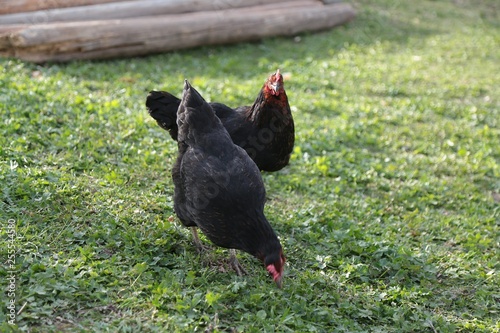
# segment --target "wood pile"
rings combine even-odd
[[[257,40],[268,36],[290,36],[306,31],[324,30],[346,23],[354,18],[355,12],[351,5],[332,0],[130,0],[125,1],[109,0],[3,0],[0,10],[0,57],[15,57],[36,63],[69,61],[76,59],[102,59],[132,56],[137,56],[205,45],[227,44],[236,42]]]

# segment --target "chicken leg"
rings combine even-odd
[[[241,276],[245,274],[248,274],[246,270],[244,268],[239,262],[236,257],[236,250],[234,249],[230,249],[230,257],[229,261],[231,266],[236,272],[238,276]]]
[[[209,248],[203,245],[200,240],[198,235],[197,228],[195,227],[191,227],[191,230],[193,237],[194,242],[197,249],[199,253],[202,253],[209,250]]]
[[[230,249],[230,255],[229,262],[231,266],[236,272],[238,276],[241,276],[245,274],[249,274],[247,272],[237,259],[236,254],[236,250],[234,249]],[[208,251],[209,248],[203,245],[200,240],[198,235],[197,228],[192,226],[191,230],[193,237],[194,242],[197,249],[199,253],[201,253],[205,251]]]

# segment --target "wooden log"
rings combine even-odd
[[[316,5],[320,5],[320,0],[277,0],[273,3],[262,7],[257,5],[261,2],[267,2],[267,0],[233,0],[232,4],[237,5],[236,9],[244,6],[250,2],[256,5],[246,9],[248,13],[261,10],[266,10],[283,8],[284,3],[289,8],[299,6]],[[27,29],[27,34],[33,34],[37,30],[43,31],[46,30],[50,31],[54,30],[54,34],[57,35],[59,30],[62,35],[64,30],[68,34],[75,33],[69,28],[75,25],[71,24],[67,25],[55,22],[53,25],[47,26],[45,29],[37,26],[31,26],[28,24],[14,24],[0,25],[0,40],[8,39],[11,37],[4,33],[14,30]],[[111,25],[112,23],[105,20],[92,20],[98,22],[80,23],[84,21],[77,21],[76,27],[84,28],[95,24],[102,25]],[[193,4],[200,0],[175,0],[170,2],[172,5],[175,1],[179,1]],[[192,9],[190,5],[189,7],[178,7],[176,10],[180,11]],[[54,42],[51,40],[42,39],[42,43],[49,43]],[[204,7],[204,9],[210,9],[215,10],[215,7]],[[204,12],[200,12],[200,19],[203,19]],[[195,18],[194,14],[190,17],[193,21]],[[213,5],[213,0],[207,3]],[[224,16],[224,11],[219,14]],[[3,50],[0,46],[0,51]],[[15,36],[11,38],[16,38]]]
[[[118,20],[65,23],[35,26],[12,34],[10,41],[14,55],[22,59],[39,63],[50,61],[67,61],[75,59],[96,59],[143,55],[193,47],[204,45],[212,45],[257,40],[264,37],[280,35],[285,36],[294,35],[301,32],[327,29],[347,22],[354,18],[355,12],[351,5],[345,4],[323,5],[320,1],[308,0],[287,3],[278,7],[271,5],[211,12],[185,14],[173,16],[159,16]]]
[[[70,1],[66,0],[0,0],[0,14],[7,14],[40,10],[43,10],[57,8],[61,8],[78,6],[93,5],[103,3],[116,2],[125,0],[72,0]]]
[[[6,25],[4,26],[0,25],[0,36],[13,31],[18,31],[26,28],[26,25]]]
[[[9,25],[7,26],[0,26],[0,36],[8,36],[13,33],[20,31],[26,27],[23,25]],[[8,38],[0,38],[0,55],[2,51],[2,50],[7,51],[11,49],[11,44]],[[5,55],[12,56],[13,56],[13,52],[11,52]]]
[[[43,24],[55,22],[66,22],[98,20],[105,20],[134,17],[185,13],[197,11],[207,11],[256,6],[270,3],[270,0],[227,0],[223,1],[201,0],[131,0],[123,2],[116,2],[103,4],[66,8],[62,8],[24,13],[19,13],[7,15],[0,15],[0,25],[17,24]],[[272,0],[272,3],[288,2],[292,0]]]
[[[305,7],[322,6],[321,2],[317,0],[303,0],[277,4],[249,7],[244,9],[233,9],[210,12],[197,12],[172,16],[143,17],[120,20],[112,20],[80,21],[68,23],[57,23],[27,26],[14,34],[0,35],[0,40],[8,39],[13,48],[37,47],[49,47],[53,44],[70,44],[88,49],[92,45],[103,45],[99,47],[108,47],[127,43],[133,43],[135,39],[150,38],[156,35],[176,35],[180,32],[194,30],[197,25],[208,19],[206,26],[214,22],[221,24],[232,22],[235,28],[239,28],[238,18],[247,14],[251,16],[268,11],[299,7]],[[234,15],[236,19],[232,20]]]
[[[214,23],[225,24],[234,23],[236,29],[241,25],[236,20],[247,13],[251,16],[270,10],[282,8],[274,4],[262,6],[250,7],[244,10],[227,10],[215,12],[201,12],[172,16],[163,16],[125,19],[121,20],[103,20],[84,22],[61,23],[27,26],[21,31],[13,35],[0,37],[9,39],[13,47],[31,47],[62,43],[87,43],[94,40],[100,43],[108,43],[112,41],[119,44],[127,40],[131,42],[138,38],[149,38],[159,35],[176,35],[183,31],[188,32],[196,29],[195,27],[208,20],[207,25]],[[315,6],[321,6],[320,2],[316,0],[304,0],[286,4],[283,9],[296,7]]]

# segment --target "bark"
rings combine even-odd
[[[210,11],[264,5],[270,3],[279,3],[293,1],[293,0],[220,0],[216,1],[208,0],[137,0],[133,1],[114,2],[102,4],[65,8],[60,8],[29,12],[18,13],[7,15],[0,15],[0,25],[13,24],[43,24],[55,22],[66,22],[115,19],[146,16],[173,14],[185,13],[197,11]],[[54,2],[63,2],[59,0],[54,0]]]
[[[90,5],[113,2],[118,2],[124,0],[70,0],[72,1],[64,0],[0,0],[0,14],[6,14],[24,12],[49,9],[68,7]]]

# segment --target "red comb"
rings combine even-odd
[[[281,77],[280,71],[278,68],[275,74],[277,80],[279,80]]]

